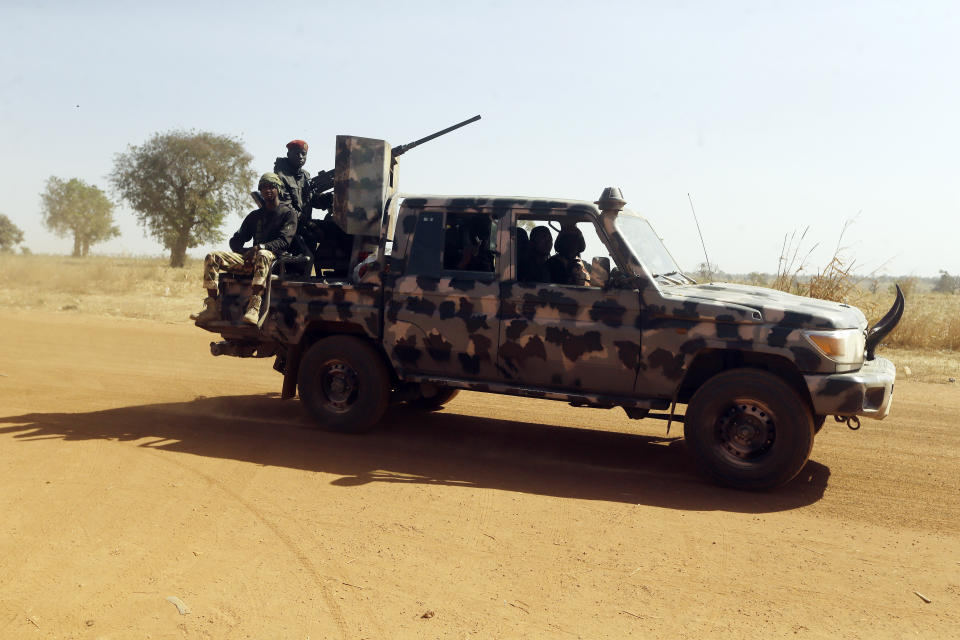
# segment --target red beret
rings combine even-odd
[[[299,147],[306,151],[308,150],[308,144],[304,140],[296,139],[287,143],[286,148],[290,149],[294,147]]]

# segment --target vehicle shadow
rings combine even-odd
[[[487,488],[552,496],[650,505],[676,509],[761,513],[793,509],[816,502],[824,493],[830,474],[829,468],[811,460],[796,479],[778,490],[760,494],[723,489],[700,477],[686,454],[681,436],[661,437],[547,425],[503,419],[462,415],[451,411],[424,413],[402,408],[391,409],[373,433],[357,436],[330,433],[317,429],[304,414],[299,402],[282,400],[275,394],[199,398],[189,402],[143,405],[83,413],[34,413],[0,418],[0,435],[24,441],[59,437],[67,441],[98,439],[121,441],[147,440],[137,446],[338,475],[331,484],[345,488],[375,482],[415,483]]]

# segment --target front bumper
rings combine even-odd
[[[883,419],[888,415],[892,401],[896,370],[892,362],[883,358],[878,358],[864,362],[862,368],[855,372],[824,375],[810,375],[804,376],[810,395],[815,414],[848,416],[857,415],[877,419]]]

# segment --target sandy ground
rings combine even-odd
[[[463,393],[441,413],[425,415],[396,410],[374,434],[354,438],[311,429],[297,401],[279,400],[280,378],[266,361],[211,357],[207,345],[212,336],[189,325],[52,314],[3,313],[0,323],[0,638],[758,638],[958,638],[960,630],[960,385],[898,381],[892,416],[854,432],[828,421],[801,476],[780,491],[754,495],[717,488],[701,479],[687,461],[679,429],[667,435],[663,421],[630,421],[619,411],[573,409],[561,403]]]

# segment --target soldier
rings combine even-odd
[[[301,223],[312,219],[312,209],[309,194],[309,184],[310,176],[308,172],[302,169],[307,157],[308,145],[305,141],[297,139],[286,144],[287,152],[286,157],[278,157],[275,162],[274,171],[283,182],[280,200],[292,206],[296,210]]]
[[[478,216],[467,222],[462,223],[460,228],[461,256],[455,269],[459,270],[492,272],[496,269],[494,255],[489,249],[491,228],[490,218],[483,216]]]
[[[270,264],[278,254],[288,248],[297,229],[297,214],[293,208],[279,199],[280,190],[283,185],[281,178],[274,173],[266,173],[260,179],[258,187],[265,206],[248,214],[237,231],[229,241],[231,251],[215,251],[207,255],[204,262],[203,283],[208,292],[204,310],[192,317],[199,324],[220,319],[218,292],[219,273],[224,269],[234,273],[252,274],[252,293],[242,321],[255,325],[259,322],[261,300]],[[244,251],[244,244],[251,240],[254,244]]]
[[[549,228],[541,225],[534,228],[530,233],[529,250],[528,254],[521,261],[522,273],[521,281],[540,283],[551,283],[550,269],[546,266],[554,243]]]
[[[561,229],[555,242],[556,253],[545,263],[550,273],[551,281],[555,284],[560,284],[580,286],[589,286],[590,282],[588,273],[579,255],[586,249],[585,239],[581,231],[573,225]]]

